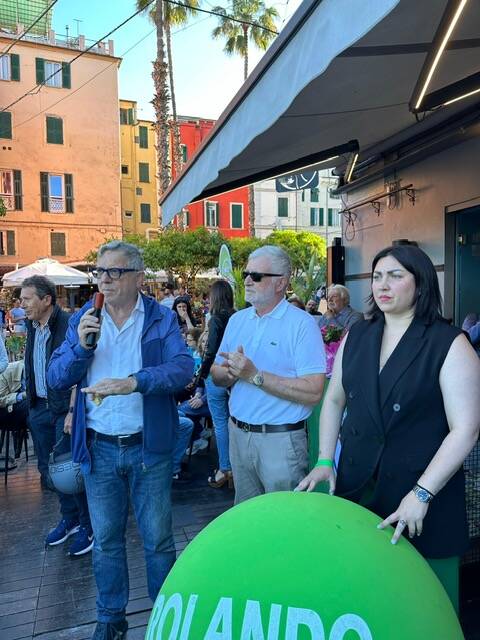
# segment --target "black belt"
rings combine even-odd
[[[133,434],[127,435],[118,435],[120,436],[104,434],[88,428],[87,433],[88,439],[109,442],[118,446],[132,446],[142,444],[143,440],[143,432],[138,432]]]
[[[303,429],[305,426],[305,420],[292,424],[285,424],[275,425],[261,424],[259,425],[247,423],[239,420],[232,416],[231,417],[232,422],[239,428],[247,432],[264,433],[279,433]]]

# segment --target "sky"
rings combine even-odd
[[[178,114],[183,115],[217,119],[243,83],[243,60],[238,56],[230,57],[223,53],[223,41],[212,39],[211,33],[217,24],[217,17],[199,13],[187,26],[173,32],[172,40],[174,72]],[[152,64],[156,54],[156,39],[154,27],[146,16],[139,15],[111,36],[114,41],[115,55],[123,58],[119,72],[119,97],[123,99],[136,100],[138,104],[138,118],[154,120],[154,112],[150,101],[153,95]],[[66,25],[70,36],[81,34],[94,42],[135,12],[135,0],[59,0],[53,10],[52,27],[57,34],[67,34]],[[299,5],[301,0],[276,0],[271,4],[279,11],[278,29],[283,27]],[[250,54],[250,73],[264,54],[252,46]],[[228,8],[227,0],[214,2],[201,0],[200,7],[208,9],[218,4]]]

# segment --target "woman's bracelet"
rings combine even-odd
[[[318,459],[318,460],[315,465],[314,468],[319,467],[328,467],[333,468],[333,461],[330,459]]]

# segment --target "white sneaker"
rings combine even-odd
[[[204,438],[204,439],[212,437],[213,433],[213,432],[212,428],[211,428],[205,427],[200,434],[200,438]]]
[[[200,438],[193,442],[191,455],[194,455],[200,451],[207,448],[208,446],[208,442],[205,438]],[[186,452],[187,455],[190,455],[190,448],[188,448]]]

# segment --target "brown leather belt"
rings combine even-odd
[[[143,440],[143,432],[138,432],[133,434],[127,435],[118,435],[120,436],[104,434],[96,431],[92,429],[87,429],[87,438],[90,440],[95,440],[109,442],[118,446],[132,446],[142,444]]]
[[[283,424],[277,425],[259,424],[261,425],[247,423],[239,420],[232,416],[230,416],[233,423],[239,428],[246,432],[263,433],[279,433],[298,430],[305,428],[305,420],[292,424]]]

